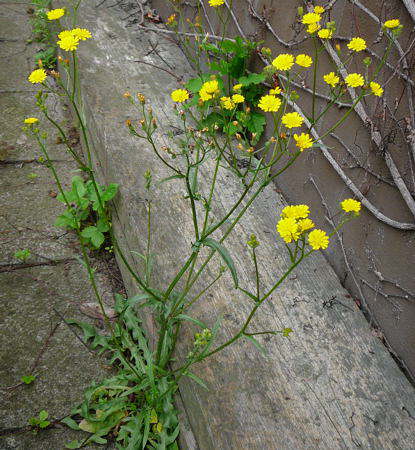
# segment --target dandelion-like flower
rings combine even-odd
[[[277,231],[285,242],[288,243],[298,240],[300,234],[296,220],[293,218],[282,218],[277,224]]]
[[[240,94],[235,94],[232,96],[232,100],[235,104],[242,103],[246,100],[245,99],[244,96]]]
[[[296,112],[292,112],[286,114],[282,116],[282,123],[288,128],[292,128],[299,127],[303,124],[304,119],[301,115]]]
[[[331,86],[334,87],[338,84],[340,80],[338,76],[336,76],[334,72],[330,72],[330,73],[323,76],[324,81]]]
[[[342,209],[346,212],[352,212],[357,214],[360,212],[361,208],[361,202],[358,201],[350,198],[343,200],[340,204]]]
[[[189,94],[187,90],[183,89],[176,89],[178,90],[174,90],[171,94],[171,97],[174,102],[181,103],[185,102],[188,98],[189,100]]]
[[[376,96],[380,97],[382,96],[384,91],[382,87],[378,83],[374,82],[370,82],[370,85],[369,85],[373,94]]]
[[[91,38],[92,36],[89,30],[82,28],[74,28],[76,29],[72,29],[70,32],[74,37],[80,40],[85,40]]]
[[[209,5],[213,7],[218,7],[224,4],[224,0],[209,0]]]
[[[302,219],[297,222],[300,233],[302,233],[308,230],[313,228],[315,226],[312,220],[308,218],[304,218],[306,219]]]
[[[311,57],[307,55],[303,54],[301,54],[297,56],[295,61],[297,65],[301,66],[302,67],[306,67],[306,68],[311,66],[313,62]]]
[[[356,51],[354,52],[359,52],[366,49],[367,48],[366,41],[362,38],[358,37],[356,37],[352,39],[351,40],[347,45],[347,47],[351,50]]]
[[[318,5],[313,7],[315,8],[313,9],[314,13],[321,14],[323,14],[325,11],[324,7]]]
[[[280,87],[278,86],[277,86],[274,88],[269,90],[269,94],[272,95],[277,95],[281,93],[282,91]]]
[[[290,54],[280,54],[273,60],[272,65],[278,70],[290,70],[294,63],[294,56]]]
[[[396,27],[400,26],[400,22],[399,19],[391,19],[387,21],[384,24],[385,27],[391,29],[398,28]]]
[[[61,8],[57,8],[59,9],[54,9],[49,11],[46,13],[48,20],[55,20],[59,19],[65,14],[65,10]]]
[[[322,27],[317,23],[313,23],[309,25],[308,24],[307,31],[310,34],[312,34],[319,30]]]
[[[303,151],[305,149],[312,147],[313,143],[313,142],[309,134],[305,133],[301,133],[300,135],[294,134],[294,139],[296,142],[296,146],[300,148],[300,151]]]
[[[219,91],[219,85],[217,80],[206,81],[202,86],[202,87],[199,92],[199,95],[202,101],[207,101],[213,98]]]
[[[302,23],[308,25],[316,23],[320,21],[321,19],[321,15],[317,13],[311,12],[313,13],[306,13],[302,18]]]
[[[30,118],[26,118],[24,121],[25,124],[33,124],[39,121],[37,120],[39,119],[32,117],[28,117]]]
[[[72,34],[68,35],[67,35],[58,41],[57,42],[57,43],[62,50],[69,51],[75,51],[77,48],[79,44],[79,39]]]
[[[281,215],[283,218],[304,219],[308,217],[309,213],[309,206],[307,205],[302,204],[300,205],[291,205],[287,206],[282,210]]]
[[[281,99],[273,95],[264,95],[260,100],[258,104],[259,108],[266,112],[277,112],[281,105]]]
[[[309,245],[311,246],[313,250],[325,249],[328,247],[329,243],[329,238],[326,232],[317,228],[309,233],[308,238]]]
[[[47,78],[47,74],[45,70],[43,69],[37,69],[33,71],[32,72],[28,77],[28,81],[34,84],[41,83]]]
[[[356,87],[363,86],[364,84],[364,79],[362,75],[357,73],[353,73],[346,76],[345,81],[348,86],[351,87],[355,88]]]
[[[233,90],[236,91],[237,91],[241,90],[242,86],[242,84],[237,84],[233,86]]]
[[[176,20],[176,14],[173,14],[169,16],[166,22],[169,26],[170,25]]]
[[[229,110],[233,109],[235,106],[235,104],[230,97],[221,97],[221,103],[223,108]]]
[[[333,31],[332,30],[328,28],[325,28],[318,31],[318,36],[322,39],[331,39],[333,35]]]

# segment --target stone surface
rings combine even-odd
[[[207,382],[209,392],[188,380],[181,384],[181,395],[196,441],[187,443],[190,448],[213,449],[279,449],[316,448],[339,449],[360,447],[375,449],[414,448],[414,415],[415,391],[377,337],[373,335],[368,324],[322,255],[317,254],[307,260],[265,304],[253,324],[254,329],[279,329],[290,326],[295,331],[289,340],[278,337],[265,342],[269,355],[265,359],[250,343],[241,342],[196,367],[194,371]],[[150,168],[156,181],[167,174],[146,143],[132,139],[122,124],[127,117],[136,120],[138,116],[121,96],[125,91],[142,92],[148,99],[161,125],[156,137],[158,146],[165,144],[167,131],[175,124],[169,93],[179,86],[177,79],[166,72],[134,61],[144,60],[172,71],[179,77],[188,78],[192,72],[179,48],[161,35],[138,31],[121,20],[128,11],[85,3],[80,16],[95,38],[80,47],[84,100],[98,163],[106,182],[118,181],[121,187],[115,206],[114,224],[125,251],[142,251],[144,244],[145,212],[142,200],[145,195],[143,173]],[[275,226],[283,201],[272,186],[268,186],[261,199],[249,211],[226,244],[235,262],[242,287],[253,289],[253,271],[248,262],[246,240],[253,231],[261,242],[259,250],[263,286],[271,286],[287,266],[284,244],[275,237]],[[194,240],[188,203],[181,185],[176,181],[159,188],[153,199],[156,262],[154,278],[157,287],[166,286],[188,254]],[[211,326],[219,315],[223,316],[221,341],[235,332],[249,310],[249,302],[232,289],[228,275],[225,283],[219,284],[190,312]],[[216,218],[233,204],[242,189],[227,172],[220,170],[216,198],[218,207],[212,214]],[[186,356],[195,329],[190,327],[184,330],[177,353],[179,361]],[[200,175],[202,192],[211,176],[212,167],[208,163]],[[212,276],[218,271],[219,261],[215,259],[207,273]],[[127,287],[134,293],[135,285],[124,270]],[[329,308],[325,307],[330,300],[334,303]]]

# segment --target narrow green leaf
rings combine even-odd
[[[266,351],[265,347],[264,347],[252,336],[248,335],[244,335],[244,337],[253,343],[262,354],[267,355],[267,351]]]
[[[175,317],[180,320],[184,320],[192,322],[196,324],[202,328],[203,329],[208,328],[208,326],[200,320],[196,319],[184,314],[180,314]]]
[[[186,372],[186,374],[184,374],[193,380],[205,389],[208,390],[209,390],[208,386],[205,384],[203,380],[194,374],[190,372]]]
[[[166,182],[176,179],[180,179],[185,178],[185,176],[180,174],[176,174],[162,179],[155,184],[158,186]]]
[[[215,250],[220,254],[226,265],[227,265],[231,272],[234,282],[236,289],[238,286],[238,278],[235,266],[233,261],[227,249],[223,246],[217,241],[211,238],[205,238],[202,242],[202,244],[211,248]]]
[[[79,426],[78,423],[69,416],[64,418],[63,418],[60,422],[66,425],[70,428],[74,430],[79,430]],[[76,448],[78,447],[73,447]]]

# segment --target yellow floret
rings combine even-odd
[[[392,19],[387,21],[384,24],[385,27],[391,29],[396,28],[401,25],[399,19]]]
[[[54,9],[47,12],[46,14],[48,19],[51,20],[56,20],[60,18],[65,14],[65,10],[61,8],[57,8],[59,9]]]
[[[383,89],[378,83],[374,82],[370,82],[370,86],[372,93],[376,96],[380,97],[382,96],[384,91]]]
[[[221,97],[221,100],[220,98],[223,108],[230,110],[234,108],[235,106],[235,104],[230,97]]]
[[[34,84],[41,83],[47,78],[47,75],[45,70],[43,69],[36,69],[30,75],[29,74],[28,81]]]
[[[183,89],[177,89],[171,93],[171,97],[174,102],[181,103],[185,101],[189,98],[189,93],[187,90]]]
[[[243,96],[239,94],[234,94],[232,97],[232,101],[237,104],[239,103],[243,103],[245,100],[244,96]]]
[[[313,143],[313,142],[309,134],[305,133],[301,133],[300,135],[294,134],[294,139],[296,142],[296,146],[300,148],[301,152],[302,150],[312,147]]]
[[[25,124],[33,124],[39,121],[37,120],[39,119],[32,117],[28,117],[30,118],[26,118],[24,121]]]
[[[342,201],[341,204],[342,209],[346,212],[350,212],[359,213],[361,209],[361,202],[358,201],[350,198]]]
[[[277,230],[283,240],[287,243],[298,240],[300,234],[296,220],[293,218],[282,218],[277,225]]]
[[[307,55],[303,54],[301,54],[297,56],[295,61],[297,65],[301,66],[302,67],[306,67],[306,68],[311,66],[313,62],[311,57]]]
[[[72,34],[66,36],[57,42],[57,43],[62,50],[69,51],[75,51],[77,48],[79,44],[79,39]]]
[[[313,250],[325,249],[328,247],[329,241],[329,237],[328,237],[326,232],[317,228],[309,233],[308,238],[309,245],[311,246]]]
[[[354,52],[359,52],[366,49],[367,48],[366,41],[363,39],[359,37],[354,37],[347,45],[347,47],[351,50],[356,51]]]
[[[217,7],[222,5],[224,4],[224,0],[209,0],[209,5],[213,7]]]
[[[291,128],[300,127],[302,124],[304,120],[302,116],[296,112],[291,112],[293,113],[288,113],[282,116],[282,122],[287,128]]]
[[[333,31],[331,29],[325,28],[318,31],[318,36],[322,39],[331,39],[333,34]]]
[[[363,86],[364,84],[364,79],[362,75],[357,73],[353,73],[346,76],[345,81],[347,85],[354,88],[356,87]]]
[[[334,72],[330,72],[330,73],[323,76],[324,81],[331,86],[334,87],[338,84],[340,80],[338,76],[336,76]]]
[[[273,60],[272,65],[278,70],[290,70],[294,63],[294,56],[290,54],[280,54]]]
[[[302,18],[302,23],[308,25],[316,23],[320,21],[321,19],[321,15],[316,13],[306,13]]]
[[[281,100],[277,97],[273,95],[264,95],[260,100],[258,104],[259,108],[266,112],[277,112],[281,105]]]

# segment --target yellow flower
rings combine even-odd
[[[384,24],[385,27],[391,29],[395,28],[401,25],[399,19],[392,19],[387,21]]]
[[[293,113],[288,113],[282,116],[282,122],[287,128],[291,128],[300,127],[302,124],[304,120],[302,116],[296,112],[291,112]]]
[[[358,201],[350,198],[342,201],[341,204],[342,209],[346,212],[350,212],[359,213],[361,209],[361,202]]]
[[[278,70],[288,70],[293,66],[294,62],[294,56],[290,54],[280,54],[273,60],[272,65]]]
[[[288,206],[287,206],[283,209],[281,214],[283,218],[302,219],[304,219],[308,217],[309,213],[309,209],[308,205],[290,205]]]
[[[278,86],[277,86],[274,88],[269,90],[269,94],[272,95],[276,95],[281,93],[282,91],[280,87]]]
[[[66,36],[62,39],[58,41],[57,42],[57,43],[62,50],[69,51],[73,51],[77,49],[79,43],[79,39],[72,34]]]
[[[273,95],[264,95],[260,100],[258,104],[259,108],[266,112],[277,112],[281,105],[281,100],[277,97]]]
[[[321,15],[317,13],[306,13],[302,18],[302,23],[308,25],[316,23],[320,21],[321,19]]]
[[[311,66],[313,62],[311,57],[307,55],[303,54],[301,54],[296,57],[296,64],[302,67],[309,67]]]
[[[306,218],[298,221],[298,224],[299,230],[301,233],[310,229],[314,227],[315,226],[312,220],[308,218]]]
[[[318,36],[322,39],[331,39],[333,34],[333,31],[331,29],[325,28],[323,29],[322,29],[318,32]]]
[[[92,37],[92,36],[89,30],[86,29],[76,28],[72,30],[71,29],[71,34],[76,38],[80,40],[85,40]]]
[[[61,40],[69,36],[72,36],[73,35],[71,30],[65,30],[61,31],[58,35],[58,38]]]
[[[230,110],[234,108],[235,106],[235,104],[230,97],[221,97],[221,102],[224,109]]]
[[[310,34],[316,33],[315,32],[321,28],[321,26],[317,23],[313,23],[309,25],[308,24],[307,31]]]
[[[222,5],[224,4],[224,0],[209,0],[209,5],[213,7],[217,7]]]
[[[213,98],[219,91],[219,85],[217,81],[215,80],[205,82],[202,86],[202,87],[199,92],[199,95],[202,101],[207,101]]]
[[[346,76],[345,81],[347,85],[354,88],[355,87],[363,86],[364,84],[364,79],[362,75],[357,73],[353,73]]]
[[[372,93],[376,96],[380,97],[382,96],[384,91],[383,89],[378,83],[374,82],[370,82],[370,86]]]
[[[312,147],[313,142],[309,134],[305,133],[301,133],[300,135],[294,134],[294,138],[296,142],[296,146],[300,148],[301,151],[308,148]]]
[[[318,6],[314,6],[314,11],[316,14],[320,14],[324,13],[325,10],[324,7],[317,5]]]
[[[331,86],[334,87],[338,84],[340,80],[338,76],[336,76],[334,72],[330,72],[330,73],[323,76],[324,81]]]
[[[28,81],[34,84],[41,83],[47,78],[47,75],[45,70],[43,69],[37,69],[33,71],[32,72],[28,77]]]
[[[37,120],[39,119],[32,117],[28,117],[30,118],[26,118],[24,121],[25,124],[33,124],[39,121]]]
[[[244,96],[243,96],[239,94],[234,94],[232,97],[232,101],[237,104],[239,103],[243,103],[245,100]]]
[[[60,18],[65,14],[65,10],[61,8],[57,8],[59,9],[54,9],[47,12],[47,18],[50,20],[56,20]]]
[[[234,91],[238,91],[242,88],[242,84],[237,84],[233,86],[233,89]]]
[[[171,97],[174,102],[181,103],[185,101],[189,98],[189,94],[187,90],[183,89],[176,89],[178,90],[174,90],[171,94]]]
[[[366,41],[363,39],[359,37],[354,37],[347,45],[347,47],[351,50],[358,52],[366,49]]]
[[[169,16],[166,22],[166,23],[170,25],[174,22],[176,18],[176,14],[173,14]]]
[[[287,243],[298,240],[300,234],[299,231],[297,221],[293,218],[282,218],[277,225],[277,230],[283,240]]]
[[[328,246],[329,242],[329,238],[324,230],[316,229],[309,233],[308,238],[309,245],[311,246],[313,250],[326,249]]]

